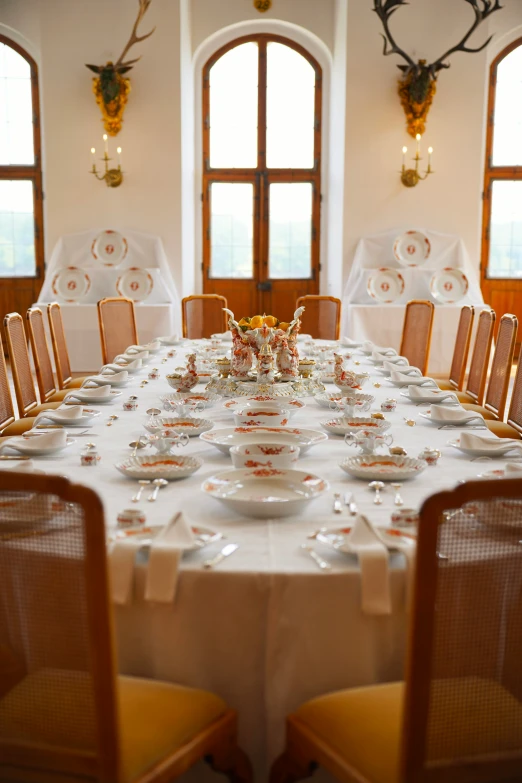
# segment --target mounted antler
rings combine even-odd
[[[85,66],[98,75],[93,80],[93,91],[100,106],[104,119],[104,127],[108,134],[114,136],[121,130],[122,117],[128,94],[130,90],[130,80],[124,76],[141,57],[124,62],[124,58],[133,45],[149,38],[155,30],[155,26],[148,34],[139,36],[137,32],[139,25],[150,5],[153,0],[138,0],[139,4],[138,13],[128,42],[116,63],[109,61],[103,66],[89,64]]]
[[[383,25],[384,55],[397,54],[406,61],[407,65],[397,65],[404,75],[399,81],[399,93],[407,118],[408,133],[413,136],[424,133],[426,118],[436,90],[437,75],[440,70],[450,68],[450,63],[445,62],[452,54],[458,51],[473,53],[482,51],[491,41],[492,35],[478,48],[467,47],[467,42],[481,23],[493,13],[501,9],[500,0],[464,0],[472,7],[475,17],[473,24],[460,42],[450,49],[431,65],[425,60],[421,60],[417,63],[397,45],[389,29],[389,21],[394,12],[400,7],[409,4],[404,0],[374,0],[374,10]]]

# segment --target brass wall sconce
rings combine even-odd
[[[109,168],[109,161],[113,160],[108,156],[108,138],[107,134],[103,134],[104,148],[104,155],[101,159],[104,163],[105,172],[101,174],[97,170],[94,157],[96,151],[94,147],[91,148],[92,160],[92,166],[91,173],[100,181],[104,180],[107,186],[112,188],[119,187],[123,180],[123,173],[121,167],[121,157],[122,147],[117,147],[118,163],[117,168]]]
[[[419,181],[424,180],[432,173],[431,162],[433,151],[432,147],[428,147],[428,164],[426,172],[422,176],[419,172],[419,163],[422,159],[420,155],[420,148],[421,134],[416,134],[416,153],[413,159],[415,166],[414,168],[406,168],[406,154],[409,149],[405,146],[402,148],[403,158],[401,174],[401,183],[408,188],[415,187]]]

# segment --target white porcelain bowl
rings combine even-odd
[[[186,403],[192,405],[202,404],[204,408],[209,408],[222,399],[221,395],[210,392],[196,392],[192,391],[190,392],[180,392],[164,395],[160,398],[163,403],[177,402],[182,403]]]
[[[191,437],[195,437],[212,429],[215,425],[211,420],[193,417],[158,417],[154,418],[154,424],[158,424],[159,427],[153,425],[150,420],[144,425],[146,430],[152,434],[160,435],[165,438],[169,438],[174,434],[180,434],[184,433]]]
[[[229,399],[224,403],[224,407],[228,410],[236,412],[246,408],[255,409],[267,408],[269,410],[287,410],[290,419],[299,411],[305,407],[305,403],[301,400],[289,397],[275,398],[268,397],[265,395],[257,395],[259,396],[246,397],[235,399]]]
[[[428,466],[424,460],[394,455],[361,455],[348,458],[341,463],[340,467],[347,473],[356,478],[370,481],[374,480],[389,481],[400,481],[415,478]]]
[[[242,410],[234,414],[234,421],[236,426],[240,427],[244,426],[283,427],[287,425],[290,417],[288,410],[282,410],[275,408],[271,409],[267,406],[252,408],[246,407]]]
[[[149,455],[132,457],[122,462],[116,463],[115,466],[118,471],[127,477],[135,480],[144,479],[152,479],[162,478],[168,480],[172,480],[184,478],[196,472],[202,465],[202,460],[195,457],[188,456],[166,455]]]
[[[274,443],[281,444],[291,444],[299,446],[302,454],[314,445],[328,440],[327,434],[316,430],[289,427],[231,427],[217,429],[212,432],[205,432],[199,437],[204,441],[214,446],[224,454],[228,454],[231,447],[244,444]]]
[[[267,467],[267,468],[290,469],[294,468],[300,453],[300,449],[297,445],[270,443],[262,444],[244,444],[232,447],[230,453],[234,467],[238,469],[244,468],[249,469]]]
[[[300,514],[309,501],[318,497],[329,488],[328,482],[321,478],[305,471],[283,470],[272,468],[257,468],[252,470],[244,469],[227,471],[214,475],[202,484],[202,491],[219,500],[227,507],[244,516],[260,518],[278,518]]]
[[[355,433],[363,431],[369,431],[378,434],[382,434],[391,427],[390,422],[380,419],[360,417],[351,418],[347,417],[338,417],[320,423],[326,431],[332,434],[339,435],[344,435],[348,433]]]

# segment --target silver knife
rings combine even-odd
[[[212,568],[220,563],[220,562],[233,553],[238,549],[238,544],[227,544],[216,556],[210,559],[206,560],[203,564],[203,568],[208,569]]]

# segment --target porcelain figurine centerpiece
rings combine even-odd
[[[196,367],[196,354],[189,354],[187,358],[187,364],[186,368],[177,368],[174,373],[167,375],[167,379],[170,386],[174,388],[178,392],[189,392],[198,382],[198,375]]]

